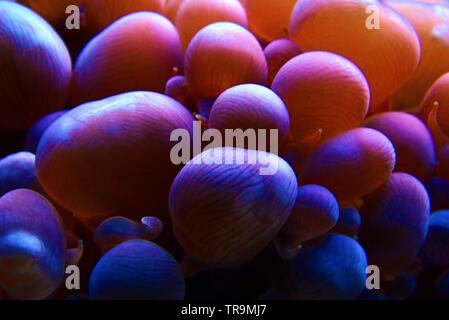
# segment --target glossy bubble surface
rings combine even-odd
[[[130,240],[115,247],[105,254],[96,265],[90,277],[89,284],[89,298],[97,300],[133,300],[137,299],[142,300],[181,300],[184,298],[185,286],[183,276],[176,261],[163,249],[155,244],[144,240]]]

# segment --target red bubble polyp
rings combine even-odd
[[[168,80],[165,86],[165,94],[171,97],[176,100],[182,104],[187,108],[192,111],[197,111],[197,103],[193,97],[185,76],[180,75],[176,75]]]
[[[425,180],[433,173],[436,162],[436,155],[435,148],[431,133],[423,122],[415,116],[402,112],[384,112],[368,118],[363,125],[370,128],[378,130],[387,136],[391,141],[395,149],[397,158],[395,172],[404,172],[409,173],[420,179]]]
[[[298,45],[294,42],[288,39],[279,39],[269,43],[264,49],[264,53],[266,57],[268,65],[269,74],[268,79],[268,85],[272,86],[271,85],[277,73],[283,65],[291,59],[298,55],[302,53],[302,52]]]
[[[431,86],[428,90],[420,106],[419,115],[423,121],[427,123],[432,120],[431,117],[435,117],[435,125],[438,126],[442,133],[447,136],[449,132],[449,73],[445,73],[438,78]],[[436,114],[432,114],[433,109]],[[438,132],[433,132],[434,136]],[[436,105],[438,109],[434,110]],[[436,140],[439,137],[435,136]]]
[[[159,219],[155,217],[146,217],[142,218],[141,223],[135,221],[124,217],[111,217],[101,222],[99,226],[95,229],[94,238],[95,244],[100,248],[103,253],[105,253],[117,245],[126,241],[136,239],[143,239],[151,241],[158,237],[162,231],[163,225]]]
[[[361,217],[359,212],[357,208],[351,207],[346,207],[340,209],[338,221],[334,228],[329,232],[336,233],[346,235],[350,237],[355,237],[359,232],[361,224]]]
[[[197,32],[201,30],[204,27],[212,23],[225,21],[235,23],[243,27],[247,28],[247,14],[241,3],[237,0],[216,0],[212,1],[208,0],[184,0],[178,7],[175,19],[175,24],[180,34],[182,46],[184,51],[186,50],[190,42]]]
[[[291,127],[290,134],[294,142],[300,144],[321,129],[322,131],[321,139],[326,140],[336,135],[359,126],[368,112],[370,96],[370,92],[367,80],[358,67],[350,61],[339,55],[330,52],[316,51],[298,55],[284,64],[276,75],[271,86],[272,90],[279,95],[286,105],[291,117]]]
[[[165,5],[163,9],[163,13],[168,19],[174,23],[175,23],[176,19],[176,17],[179,7],[183,1],[184,0],[167,0]]]
[[[27,133],[25,140],[25,150],[30,152],[35,153],[39,141],[41,137],[45,131],[52,123],[68,111],[62,109],[62,111],[58,111],[48,114],[37,121],[31,126]]]
[[[25,129],[46,114],[63,108],[67,101],[72,70],[71,56],[62,39],[46,21],[30,9],[16,3],[7,1],[0,1],[0,8],[1,15],[0,24],[0,47],[2,51],[0,59],[0,95],[2,99],[0,106],[0,130]]]
[[[299,188],[294,208],[287,221],[279,233],[276,239],[276,244],[279,254],[285,259],[291,259],[298,251],[298,246],[307,241],[322,235],[329,231],[337,222],[339,215],[339,205],[333,194],[325,188],[317,185],[306,185]]]
[[[63,278],[65,255],[65,239],[63,225],[59,216],[55,209],[44,197],[33,191],[26,189],[16,189],[6,194],[0,198],[0,286],[11,299],[43,299],[50,295],[59,285]]]
[[[449,144],[442,146],[438,151],[438,165],[437,169],[439,176],[440,176],[445,179],[449,179]]]
[[[383,134],[376,130],[368,128],[356,128],[333,138],[319,145],[311,155],[307,161],[300,175],[300,183],[304,185],[309,184],[315,184],[323,186],[330,190],[335,196],[341,205],[352,205],[362,197],[375,190],[382,185],[387,182],[392,174],[396,161],[396,155],[395,150],[390,140]]]
[[[152,214],[160,218],[164,223],[168,222],[167,196],[170,186],[181,166],[173,165],[170,159],[170,151],[175,142],[169,141],[172,131],[179,128],[192,132],[193,117],[188,110],[172,98],[153,92],[131,92],[84,104],[71,110],[52,124],[46,131],[39,144],[36,154],[36,170],[39,181],[47,193],[66,208],[75,213],[80,219],[95,222],[111,216],[123,216],[136,219]]]
[[[179,36],[177,30],[171,22],[161,15],[153,12],[138,12],[126,16],[116,21],[91,40],[84,48],[75,63],[73,81],[72,104],[75,106],[85,102],[101,99],[114,95],[131,91],[144,90],[160,92],[164,92],[166,81],[173,76],[173,68],[182,69],[183,57]]]
[[[185,282],[179,266],[173,257],[162,248],[151,242],[143,240],[130,240],[116,246],[106,253],[98,262],[95,266],[89,278],[89,297],[94,300],[183,300],[185,293]]]
[[[25,188],[40,192],[42,188],[40,186],[36,176],[34,168],[35,160],[35,155],[29,152],[20,152],[9,155],[0,160],[0,197],[6,193],[15,189]]]
[[[288,37],[290,17],[297,0],[284,0],[280,1],[264,0],[245,0],[245,8],[247,12],[249,28],[262,42],[269,42],[281,38]]]
[[[307,51],[321,50],[334,52],[343,56],[350,60],[360,68],[367,79],[371,90],[371,106],[375,109],[387,99],[407,81],[413,73],[418,65],[421,55],[421,49],[418,34],[411,24],[403,17],[380,1],[340,0],[302,0],[297,2],[293,10],[290,22],[290,39],[296,42],[302,50]],[[372,15],[377,18],[373,26],[370,24]]]
[[[443,1],[446,6],[437,6],[415,1],[404,1],[390,0],[386,3],[409,20],[416,30],[420,39],[422,55],[418,66],[414,72],[404,85],[391,96],[392,101],[396,108],[405,109],[415,108],[419,106],[428,89],[437,78],[449,71],[449,60],[444,58],[449,54],[449,22],[447,18],[449,11],[447,7],[447,2]]]
[[[420,252],[419,257],[424,265],[445,268],[449,267],[449,210],[442,210],[433,213],[430,217],[429,228],[425,242]]]
[[[366,285],[366,271],[368,264],[366,253],[361,245],[355,240],[349,237],[338,234],[327,234],[320,237],[312,244],[303,247],[294,258],[287,262],[283,272],[280,276],[280,281],[276,282],[274,288],[273,293],[282,299],[297,300],[347,300],[356,299],[362,292]]]
[[[266,141],[257,141],[258,147],[263,145],[267,148],[263,151],[273,150],[276,146],[277,150],[286,141],[290,126],[290,119],[288,111],[282,100],[271,90],[263,86],[254,84],[243,84],[226,89],[213,103],[208,122],[209,128],[218,129],[224,137],[227,129],[253,130],[258,134],[260,129],[266,129]],[[269,135],[271,130],[277,130],[278,141],[272,141],[277,145],[272,147]]]
[[[165,0],[106,0],[108,1],[100,0],[86,0],[84,4],[85,6],[86,17],[88,25],[94,28],[98,32],[102,30],[115,21],[128,14],[141,11],[150,11],[158,13],[162,13]]]
[[[241,266],[259,253],[275,236],[287,219],[295,203],[297,191],[297,182],[294,172],[287,163],[276,155],[260,151],[225,147],[210,149],[192,159],[179,173],[172,185],[169,199],[171,216],[175,235],[185,252],[182,263],[185,274],[190,276],[201,269],[216,268],[229,268]],[[276,165],[277,170],[270,175],[261,175],[260,169],[267,165]]]
[[[248,30],[241,26],[234,23],[226,22],[215,22],[203,28],[194,36],[187,49],[184,60],[184,65],[185,75],[193,95],[197,99],[213,99],[217,97],[225,90],[236,85],[246,83],[266,84],[268,75],[268,70],[267,63],[262,48],[257,40]]]
[[[394,173],[386,184],[366,197],[360,211],[362,219],[360,234],[360,242],[365,249],[370,263],[376,265],[380,268],[382,277],[386,279],[392,279],[411,265],[425,241],[429,225],[430,209],[429,197],[425,188],[419,180],[406,173]]]

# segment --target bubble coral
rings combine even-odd
[[[240,25],[243,27],[247,27],[247,17],[246,12],[241,3],[237,0],[183,0],[176,12],[175,24],[180,33],[180,36],[183,50],[186,50],[190,42],[197,32],[204,27],[215,22],[219,22],[226,21],[235,23]]]
[[[245,0],[244,2],[246,11],[248,16],[248,20],[249,30],[253,32],[262,42],[269,42],[278,39],[288,37],[289,26],[291,14],[295,5],[298,0],[285,0],[281,1],[265,0]]]
[[[302,53],[302,52],[296,43],[288,39],[279,39],[271,42],[264,48],[264,52],[268,65],[268,85],[272,86],[271,85],[276,75],[282,66],[291,59],[298,55]]]
[[[263,143],[266,152],[276,144],[277,150],[273,153],[277,153],[280,146],[286,141],[290,126],[290,119],[288,111],[282,100],[272,91],[264,86],[253,84],[242,84],[230,88],[221,93],[215,101],[210,112],[209,120],[208,124],[210,128],[219,130],[224,137],[227,129],[240,129],[244,131],[251,129],[255,130],[257,146],[247,146],[253,149],[260,149]],[[271,141],[271,130],[276,130],[277,139]],[[261,129],[265,129],[265,138],[260,135]]]
[[[346,208],[341,208],[339,214],[339,218],[334,228],[329,232],[336,233],[346,235],[350,237],[355,237],[359,232],[361,224],[361,217],[359,212],[356,208],[352,207],[344,207]]]
[[[419,255],[421,261],[428,266],[445,267],[449,267],[449,210],[443,210],[433,213],[430,217],[429,228],[427,237]]]
[[[22,188],[34,190],[39,192],[41,189],[34,170],[35,162],[35,155],[28,152],[17,152],[19,153],[12,154],[0,160],[0,197],[6,193],[15,189],[20,189]]]
[[[82,220],[93,225],[110,216],[123,216],[133,219],[139,219],[150,214],[159,217],[164,223],[168,222],[168,208],[167,199],[170,186],[180,168],[170,161],[170,150],[177,143],[170,140],[172,130],[184,128],[192,137],[193,116],[183,106],[171,98],[155,92],[130,92],[98,101],[87,103],[71,110],[52,124],[45,132],[39,143],[36,155],[36,170],[39,181],[49,195]]]
[[[117,20],[126,15],[141,11],[150,11],[158,13],[162,13],[165,0],[106,0],[108,1],[100,0],[87,0],[85,9],[86,13],[86,18],[89,24],[98,32],[102,30]]]
[[[364,203],[360,210],[362,221],[360,233],[360,243],[365,249],[370,263],[378,266],[381,271],[381,276],[387,279],[391,279],[398,275],[411,265],[425,241],[429,225],[430,207],[430,201],[426,190],[420,181],[407,173],[394,173],[388,182],[365,198]]]
[[[308,51],[317,50],[324,50],[334,52],[343,56],[355,63],[360,68],[367,79],[371,90],[371,109],[375,109],[397,90],[410,78],[417,67],[421,56],[421,49],[418,35],[412,25],[406,19],[390,8],[379,1],[371,0],[302,0],[297,2],[293,11],[290,23],[290,38],[298,44],[302,50]]]
[[[185,285],[182,273],[174,258],[167,253],[164,249],[151,242],[143,240],[129,240],[114,247],[103,256],[95,266],[90,276],[89,283],[89,298],[97,300],[183,300],[185,292]]]
[[[63,41],[50,25],[41,17],[26,7],[16,3],[7,1],[0,1],[0,94],[2,98],[0,105],[1,114],[0,121],[0,129],[4,130],[21,129],[27,128],[44,115],[51,112],[62,108],[65,104],[68,97],[72,67],[70,55]]]
[[[365,286],[367,262],[367,258],[363,249],[358,242],[344,235],[332,234],[320,237],[317,245],[302,248],[294,258],[289,261],[283,274],[282,279],[275,287],[275,291],[279,292],[279,296],[285,299],[296,300],[306,300],[313,299],[318,300],[341,299],[355,299],[361,294]]]
[[[324,234],[333,228],[337,222],[339,215],[339,208],[338,203],[333,194],[325,188],[317,185],[306,185],[299,188],[294,208],[287,221],[278,234],[276,239],[277,249],[280,255],[285,259],[290,259],[297,253],[299,245],[308,240],[315,238]]]
[[[209,149],[193,158],[180,172],[171,187],[169,200],[171,216],[175,235],[185,251],[183,265],[186,275],[193,274],[194,270],[235,267],[243,264],[258,254],[275,236],[287,219],[294,205],[297,192],[297,182],[294,172],[287,163],[276,155],[260,151],[225,147]]]
[[[319,145],[309,158],[306,163],[303,170],[300,174],[300,180],[301,184],[317,184],[325,187],[331,191],[339,201],[340,205],[350,205],[362,197],[375,190],[389,180],[395,165],[396,159],[394,147],[388,138],[377,130],[366,128],[356,128],[333,138]]]
[[[321,129],[323,130],[321,139],[325,140],[356,127],[360,125],[368,112],[370,93],[368,83],[359,68],[350,61],[341,56],[330,52],[317,51],[305,53],[295,57],[284,64],[274,78],[271,88],[285,102],[291,117],[291,134],[293,141],[300,143]]]
[[[65,242],[62,223],[54,207],[44,198],[34,191],[23,189],[16,189],[0,197],[0,286],[10,299],[43,299],[50,295],[56,288],[62,279],[64,270]]]
[[[445,179],[439,177],[435,177],[428,180],[425,185],[428,192],[431,203],[431,211],[433,212],[438,211],[444,209],[449,209],[449,197],[448,199],[449,191],[449,182]]]
[[[138,12],[126,16],[116,21],[91,40],[84,48],[80,54],[75,64],[73,76],[73,83],[72,104],[76,106],[82,103],[108,97],[113,95],[131,91],[144,90],[160,92],[164,92],[166,82],[173,74],[173,68],[181,69],[183,56],[180,44],[178,32],[171,22],[163,16],[153,12]]]
[[[246,29],[234,23],[226,22],[218,22],[209,25],[200,30],[194,37],[190,43],[185,54],[184,65],[185,75],[194,97],[198,99],[208,99],[215,98],[225,90],[233,86],[244,83],[253,83],[265,85],[267,80],[268,73],[266,60],[262,48],[255,37]]]
[[[152,217],[144,217],[141,219],[141,223],[122,217],[111,217],[101,222],[94,232],[94,240],[96,244],[102,251],[104,253],[108,251],[115,246],[126,241],[136,239],[143,239],[151,241],[158,237],[162,231],[162,223],[158,218]]]
[[[449,71],[449,61],[445,58],[449,53],[449,7],[430,5],[417,2],[406,1],[394,1],[390,0],[386,3],[397,11],[403,16],[409,20],[418,33],[421,45],[421,58],[417,68],[404,85],[392,95],[391,99],[394,107],[398,109],[408,109],[418,107],[425,95],[427,90],[438,77]]]
[[[362,126],[378,130],[387,136],[392,142],[396,152],[396,164],[395,171],[409,173],[422,180],[428,178],[433,172],[436,162],[436,153],[434,144],[431,133],[426,126],[421,120],[414,116],[404,112],[387,112],[380,113],[366,119]]]
[[[47,128],[55,121],[67,112],[65,109],[61,111],[57,111],[46,115],[34,123],[28,131],[25,140],[25,150],[34,153],[36,152],[37,145],[40,139]]]

